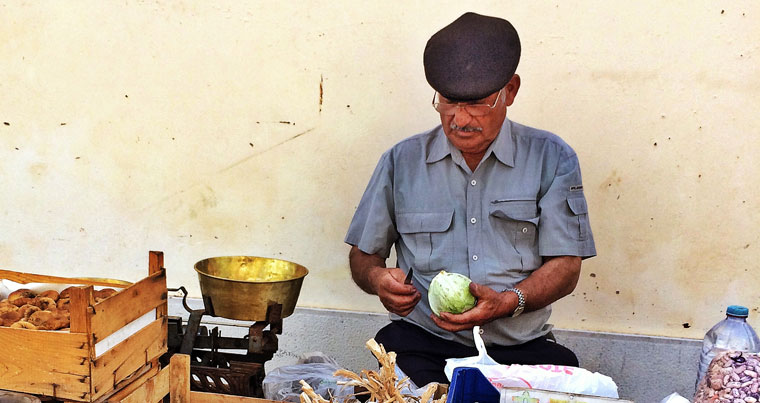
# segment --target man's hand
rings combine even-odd
[[[488,287],[472,282],[469,287],[472,294],[477,300],[476,306],[469,310],[461,314],[454,314],[447,312],[440,312],[440,317],[431,313],[432,320],[440,327],[445,330],[453,332],[470,329],[477,325],[482,325],[490,322],[500,317],[511,314],[517,305],[517,297],[512,293],[501,294]]]
[[[404,284],[405,274],[400,268],[387,268],[375,267],[370,269],[371,271],[369,277],[375,292],[384,306],[388,311],[401,316],[406,316],[411,313],[421,298],[419,291],[412,284]]]

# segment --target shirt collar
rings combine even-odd
[[[510,167],[514,167],[514,144],[512,140],[511,127],[511,121],[506,117],[503,123],[499,134],[486,151],[485,158],[491,153],[502,163]]]
[[[507,166],[514,167],[514,149],[511,132],[511,121],[506,117],[499,134],[486,151],[484,158],[487,158],[489,154],[493,153],[498,160]],[[426,162],[431,163],[439,161],[449,155],[453,157],[457,154],[462,155],[448,140],[441,126],[439,126],[429,146]]]

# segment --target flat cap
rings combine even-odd
[[[433,35],[428,41],[424,51],[423,62],[427,81],[437,92],[449,99],[459,101],[470,101],[484,98],[504,87],[515,73],[519,61],[521,49],[519,37],[514,27],[507,20],[468,12],[463,15]]]

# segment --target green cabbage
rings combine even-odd
[[[440,317],[440,312],[448,312],[456,314],[462,313],[470,309],[475,306],[476,300],[469,290],[470,279],[463,275],[455,273],[450,273],[442,271],[434,277],[428,291],[428,301],[433,312]]]

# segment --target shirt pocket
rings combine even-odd
[[[568,198],[567,203],[569,208],[572,213],[568,222],[568,229],[570,234],[577,237],[578,240],[585,240],[588,238],[589,228],[587,203],[584,197],[582,196]]]
[[[489,215],[494,218],[491,221],[495,233],[501,235],[495,239],[502,245],[496,245],[496,250],[500,251],[500,260],[509,265],[509,269],[518,269],[524,272],[532,271],[540,266],[541,260],[538,254],[538,230],[539,218],[536,200],[528,198],[510,198],[491,201]]]
[[[450,229],[453,220],[454,210],[442,212],[397,212],[397,229],[406,247],[413,255],[410,261],[414,268],[421,272],[440,271],[439,267],[431,268],[430,263],[434,256],[445,251],[446,232]]]

